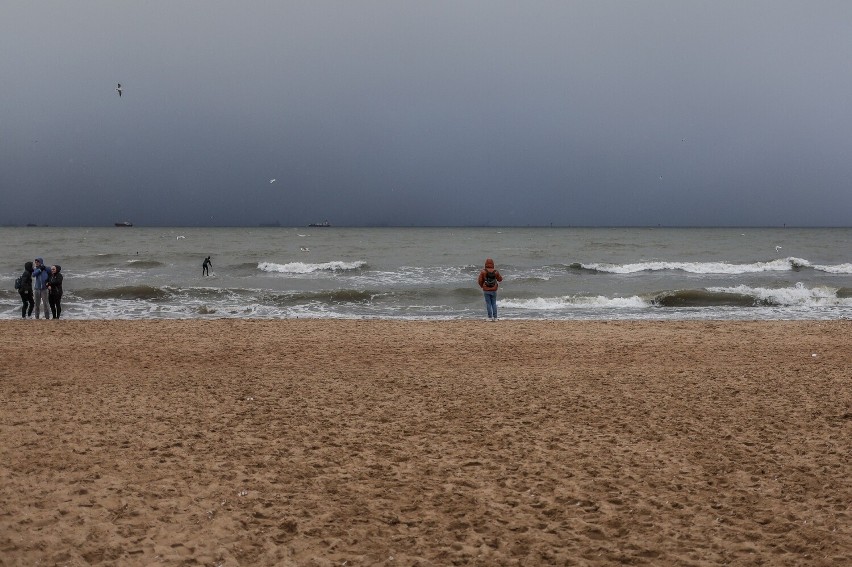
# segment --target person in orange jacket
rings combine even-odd
[[[496,295],[499,284],[503,279],[500,273],[495,267],[493,259],[486,259],[484,268],[480,273],[478,277],[478,284],[483,291],[486,305],[488,321],[497,321],[497,314]]]

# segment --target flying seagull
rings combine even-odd
[[[120,98],[122,94],[122,88],[120,83],[118,83],[117,86],[117,88],[115,89],[119,96]]]
[[[276,178],[272,178],[274,179],[270,179],[269,183],[272,184],[270,183],[274,183],[276,182]]]

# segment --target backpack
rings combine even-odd
[[[497,285],[496,270],[486,270],[484,281],[484,287],[494,287]]]
[[[20,290],[22,286],[22,276],[19,276],[15,279],[14,286],[16,290]]]

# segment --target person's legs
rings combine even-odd
[[[61,304],[61,295],[55,298],[55,303],[56,309],[55,318],[60,318],[62,309]]]
[[[23,309],[26,309],[26,317],[32,317],[33,312],[34,308],[34,301],[32,292],[28,290],[28,292],[22,295],[23,303],[24,301],[24,306],[22,309],[22,316],[23,314]]]
[[[484,296],[486,305],[487,315],[489,319],[496,317],[496,306],[495,299],[496,293],[492,291],[485,291]]]
[[[41,315],[42,299],[42,292],[47,290],[42,290],[34,289],[33,294],[35,306],[34,310],[36,319],[39,319]],[[47,308],[45,308],[45,316],[47,316]]]
[[[49,303],[51,312],[53,319],[57,319],[57,304],[55,296],[49,295],[48,298]]]
[[[44,309],[44,318],[49,320],[49,312],[50,312],[48,296],[48,291],[49,290],[45,289],[40,291],[41,297],[42,305]]]
[[[28,306],[32,303],[28,298],[26,294],[22,293],[18,294],[20,295],[22,302],[22,318],[26,318],[27,316],[27,310]]]

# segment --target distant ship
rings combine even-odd
[[[319,223],[312,223],[307,226],[309,227],[329,227],[331,226],[328,220],[323,221],[325,222]]]
[[[124,221],[122,222],[116,222],[114,223],[116,227],[131,227],[134,225],[129,221]]]

